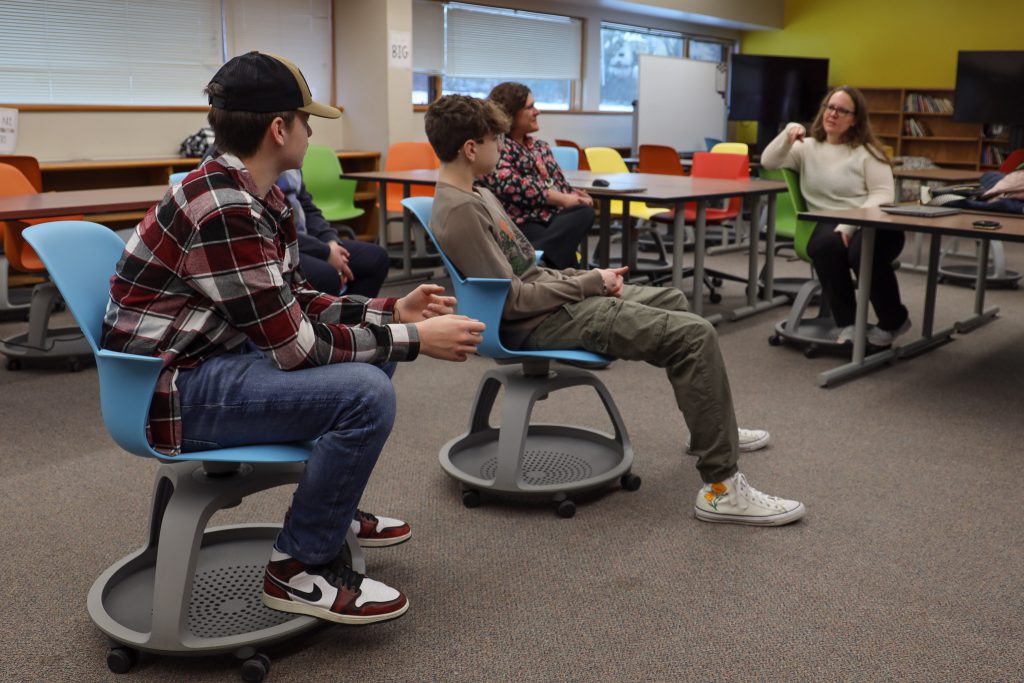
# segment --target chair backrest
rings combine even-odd
[[[425,142],[399,142],[392,144],[389,148],[385,162],[385,171],[400,171],[439,168],[440,162],[429,143]],[[401,203],[403,191],[401,184],[388,183],[386,188],[387,198],[386,210],[390,212],[402,212],[402,207]],[[433,196],[434,190],[433,186],[413,185],[410,189],[410,196]]]
[[[719,142],[710,148],[711,153],[741,154],[745,155],[749,155],[749,148],[747,143],[739,142]]]
[[[21,226],[16,227],[6,221],[0,221],[0,237],[3,241],[3,251],[11,266],[17,270],[25,272],[38,272],[42,270],[42,265],[35,253],[23,240]],[[35,195],[38,191],[18,167],[4,162],[0,162],[0,196]],[[21,222],[33,224],[52,219],[34,219]]]
[[[328,216],[335,207],[354,207],[354,197],[356,186],[356,180],[344,180],[339,177],[343,171],[336,151],[329,146],[309,144],[301,170],[304,183],[315,204]]]
[[[170,174],[168,182],[172,186],[181,182],[188,175],[190,171],[183,171]]]
[[[570,147],[576,149],[578,154],[578,165],[579,170],[591,170],[582,147],[574,141],[565,139],[555,139],[555,145],[561,147]]]
[[[110,292],[110,279],[125,248],[124,242],[111,230],[99,224],[82,221],[56,221],[25,228],[24,237],[36,250],[48,269],[53,280],[86,337],[94,353],[98,353],[103,319]]]
[[[574,171],[579,169],[579,151],[573,147],[556,146],[551,148],[552,154],[555,160],[563,171]]]
[[[782,176],[788,187],[787,195],[792,203],[795,213],[805,212],[808,208],[800,187],[800,176],[796,171],[789,169],[781,169]],[[807,252],[807,245],[816,226],[816,222],[804,220],[797,220],[794,238],[794,248],[798,256],[808,263],[811,259]]]
[[[695,177],[736,180],[749,178],[749,158],[744,154],[736,154],[713,152],[696,152],[693,156],[693,163],[691,169],[691,176]],[[742,207],[742,198],[734,197],[728,200],[727,210],[731,212],[739,212]]]
[[[422,225],[435,246],[449,274],[457,301],[458,313],[482,321],[486,327],[478,352],[482,355],[494,358],[509,358],[514,356],[501,342],[499,332],[502,312],[510,284],[508,279],[465,278],[448,258],[439,242],[429,226],[432,213],[433,197],[411,197],[402,200],[401,204],[408,208]]]
[[[999,168],[999,171],[1003,173],[1009,173],[1017,169],[1017,167],[1024,163],[1024,148],[1012,151],[1006,158]]]
[[[636,172],[672,175],[685,175],[677,150],[671,146],[643,144],[639,146],[639,160]]]
[[[628,173],[629,169],[621,155],[617,150],[607,147],[587,147],[585,153],[591,171],[601,173]]]
[[[7,164],[18,169],[29,182],[37,193],[42,191],[42,182],[40,166],[37,159],[31,156],[17,155],[0,155],[0,163]]]

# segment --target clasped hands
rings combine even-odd
[[[420,338],[420,352],[427,356],[444,360],[463,361],[476,350],[477,345],[482,342],[482,334],[485,329],[484,323],[466,316],[455,314],[456,297],[441,295],[445,288],[434,284],[423,284],[396,302],[394,313],[394,322],[415,324]]]

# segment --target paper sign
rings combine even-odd
[[[410,69],[412,66],[412,57],[411,36],[411,32],[389,31],[389,63],[392,68],[397,68]]]
[[[17,141],[17,137],[18,109],[0,108],[0,154],[13,154],[15,150]]]

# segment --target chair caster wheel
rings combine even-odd
[[[566,518],[572,518],[576,512],[576,505],[570,500],[563,500],[558,505],[556,510],[559,517]]]
[[[620,479],[620,483],[623,489],[633,492],[639,489],[643,480],[637,475],[630,473],[625,473]]]
[[[818,348],[815,346],[809,346],[804,352],[805,357],[811,359],[818,357]]]
[[[22,364],[20,360],[16,359],[8,359],[5,364],[6,369],[11,372],[18,371],[22,369]]]
[[[75,373],[79,372],[82,368],[82,362],[77,358],[71,359],[68,363],[68,368],[70,372]]]
[[[463,505],[467,508],[477,508],[481,503],[481,498],[479,492],[471,489],[467,489],[462,492],[462,499]]]
[[[1020,286],[1019,282],[1015,281],[1011,283],[1009,287],[1012,290],[1018,290]]]
[[[267,655],[260,653],[249,659],[244,662],[241,667],[241,679],[247,683],[262,683],[270,671],[270,659]]]
[[[139,654],[138,651],[128,647],[118,646],[110,649],[107,656],[106,661],[108,668],[112,673],[119,674],[124,674],[130,671],[133,666],[137,663]]]
[[[777,346],[781,345],[782,341],[779,335],[775,334],[776,335],[772,335],[768,338],[768,342],[770,346]]]
[[[709,293],[709,299],[710,303],[715,304],[722,302],[722,294],[715,292]]]
[[[714,277],[711,280],[712,284],[716,287],[720,287],[724,284],[722,278]]]

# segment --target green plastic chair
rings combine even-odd
[[[303,180],[316,205],[321,211],[328,222],[335,222],[358,217],[364,214],[365,210],[354,205],[354,197],[356,186],[356,180],[343,180],[339,177],[342,171],[336,152],[328,146],[310,144],[308,148],[302,167]]]
[[[767,180],[786,182],[789,191],[783,194],[779,194],[776,203],[775,225],[777,236],[793,241],[793,247],[798,257],[809,264],[810,258],[807,253],[807,245],[815,227],[815,223],[810,221],[803,221],[796,218],[799,212],[808,210],[799,186],[799,174],[793,170],[787,169],[770,170],[761,168],[760,177]]]

